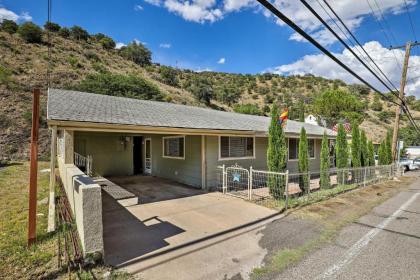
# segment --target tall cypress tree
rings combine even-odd
[[[387,141],[383,140],[380,145],[378,149],[378,164],[381,165],[386,165],[388,161],[388,158],[386,154],[386,142]]]
[[[287,150],[285,136],[283,131],[282,126],[277,123],[278,121],[279,113],[277,107],[273,104],[271,112],[271,121],[269,129],[268,141],[267,158],[267,164],[269,171],[278,172],[284,172],[286,168],[287,160]],[[280,180],[278,175],[275,177],[270,177],[268,182],[270,194],[276,199],[281,198],[284,192],[286,182],[284,180]]]
[[[392,151],[392,137],[391,130],[388,130],[387,133],[385,141],[386,149],[385,147],[386,160],[386,164],[392,164],[393,160]]]
[[[368,166],[375,166],[375,159],[374,155],[375,155],[374,149],[373,142],[369,140],[368,143]]]
[[[309,167],[309,161],[308,142],[305,128],[303,126],[300,133],[299,145],[298,158],[298,162],[299,172],[303,174],[299,176],[299,186],[302,192],[300,193],[302,194],[309,191],[309,173],[308,175]]]
[[[362,129],[361,131],[360,136],[360,142],[361,160],[361,166],[369,166],[369,155],[367,138],[365,133]]]
[[[328,139],[326,134],[324,131],[324,133],[321,146],[320,163],[320,187],[321,189],[325,189],[330,188],[330,172],[329,174],[330,164],[329,150]]]
[[[348,152],[347,141],[347,137],[343,124],[339,124],[337,134],[335,150],[336,160],[336,166],[339,170],[340,169],[348,167]],[[337,174],[337,179],[339,184],[344,182],[345,180],[345,172],[341,171],[340,170]]]
[[[353,124],[352,129],[352,140],[351,145],[352,163],[353,167],[360,167],[361,165],[361,160],[360,141],[360,133],[357,125],[355,124]]]

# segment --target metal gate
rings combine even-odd
[[[250,193],[249,182],[250,178],[249,174],[249,170],[246,169],[236,164],[236,165],[224,168],[223,165],[223,180],[222,184],[223,188],[223,193],[242,198],[249,199]]]

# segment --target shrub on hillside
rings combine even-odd
[[[108,37],[103,37],[105,38],[102,38],[99,42],[101,46],[105,49],[110,50],[115,48],[116,44],[114,40],[112,38]]]
[[[70,32],[70,36],[74,39],[81,41],[87,41],[89,38],[89,34],[86,30],[79,26],[78,26],[74,25],[76,26],[71,27]]]
[[[177,72],[174,68],[166,66],[160,66],[159,68],[160,80],[164,83],[173,86],[178,86],[179,81],[177,77]]]
[[[19,26],[17,33],[27,42],[30,43],[41,43],[42,41],[42,29],[38,26],[31,22],[27,22]]]
[[[10,34],[13,34],[17,32],[19,26],[14,21],[5,19],[1,22],[0,26],[0,30],[4,31]]]
[[[236,104],[233,108],[235,112],[244,114],[257,115],[262,115],[262,113],[258,106],[254,104]]]
[[[100,62],[100,59],[96,52],[91,50],[88,50],[84,52],[85,57],[92,61],[98,62],[99,60]]]
[[[389,111],[384,111],[377,113],[377,115],[380,121],[387,123],[389,123],[394,120],[393,119],[394,113]]]
[[[378,95],[376,95],[375,94],[374,99],[371,105],[371,109],[375,111],[382,111],[383,107],[382,103]]]
[[[117,96],[121,96],[140,99],[157,100],[163,100],[164,94],[159,90],[157,86],[138,76],[130,75],[123,75],[108,73],[101,73],[97,74],[89,74],[77,87],[77,89],[83,91],[108,95]]]
[[[204,76],[195,76],[192,80],[189,88],[191,92],[199,101],[209,105],[212,98],[214,89],[213,88],[212,82]]]
[[[44,29],[51,32],[59,32],[61,28],[61,26],[59,24],[51,22],[46,22],[44,25]]]
[[[151,63],[151,51],[145,47],[142,43],[133,42],[125,46],[123,46],[119,51],[120,55],[125,58],[132,61],[137,64],[143,66],[150,65]]]
[[[62,27],[58,33],[61,37],[66,38],[70,37],[70,30],[68,28],[64,27],[63,28]]]

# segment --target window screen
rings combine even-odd
[[[170,138],[164,138],[164,155],[165,157],[169,157],[184,158],[184,137],[172,137]]]
[[[221,158],[233,158],[250,157],[254,157],[254,137],[233,137],[221,136],[220,139],[220,154]]]

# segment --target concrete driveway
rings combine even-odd
[[[277,212],[240,199],[218,193],[207,193],[201,190],[196,190],[164,179],[140,176],[118,178],[108,178],[113,182],[139,196],[139,205],[123,207],[103,191],[103,209],[104,231],[105,262],[119,268],[123,268],[129,272],[139,274],[146,279],[222,279],[240,273],[245,276],[255,267],[259,266],[267,253],[258,246],[259,237],[258,230],[280,216]],[[244,262],[240,269],[238,263],[242,258]]]

